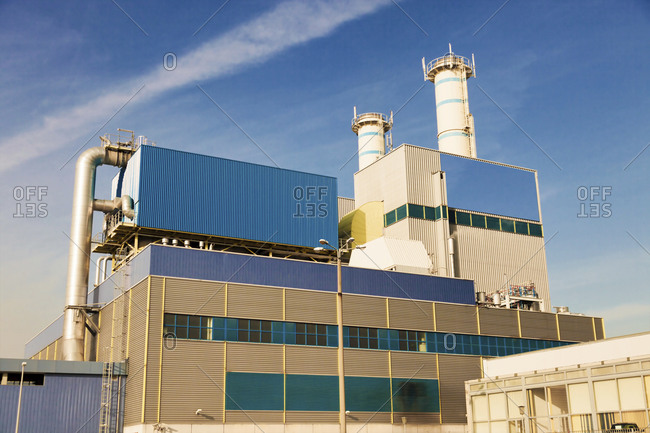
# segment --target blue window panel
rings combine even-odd
[[[284,376],[280,374],[226,372],[226,410],[284,410]]]
[[[425,219],[428,220],[435,220],[435,208],[431,207],[425,206],[424,210],[425,214]]]
[[[437,220],[441,218],[441,207],[439,206],[435,208],[434,209],[434,220]]]
[[[294,375],[290,374],[286,376],[286,410],[291,411],[339,411],[338,376],[301,375]]]
[[[393,408],[394,412],[408,412],[431,413],[436,413],[440,412],[438,381],[431,379],[414,379],[392,378],[393,394]]]
[[[531,236],[542,237],[543,237],[543,235],[542,226],[538,224],[529,223],[529,231]]]
[[[399,332],[396,330],[390,330],[388,331],[389,339],[389,344],[390,350],[399,350]]]
[[[424,219],[425,215],[424,208],[424,206],[412,204],[408,204],[408,216],[414,218]]]
[[[345,377],[345,378],[345,394],[346,408],[351,411],[372,412],[390,412],[390,400],[391,396],[390,387],[390,378],[362,377]]]
[[[296,324],[294,323],[287,322],[283,325],[285,325],[285,344],[296,344]]]
[[[406,204],[399,207],[395,210],[396,214],[396,220],[399,221],[407,217],[407,209]]]

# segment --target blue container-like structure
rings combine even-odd
[[[337,178],[260,165],[151,146],[141,146],[113,182],[113,196],[129,195],[134,199],[135,218],[132,222],[140,227],[237,239],[253,240],[266,243],[308,247],[318,246],[318,240],[322,238],[335,242],[338,233]]]

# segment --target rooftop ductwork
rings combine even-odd
[[[121,209],[125,216],[132,218],[134,214],[132,200],[128,197],[122,197],[115,200],[94,200],[96,168],[101,165],[124,167],[135,150],[133,138],[128,142],[122,142],[118,139],[116,143],[112,143],[108,137],[101,137],[102,146],[91,148],[82,153],[76,162],[69,255],[62,343],[63,360],[83,361],[84,334],[86,315],[93,215],[93,210],[109,212],[115,209]]]

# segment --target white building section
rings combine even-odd
[[[351,255],[350,266],[373,269],[391,270],[394,271],[428,275],[432,273],[432,264],[429,258],[426,250],[422,242],[417,240],[396,239],[381,237],[365,244],[363,249],[354,249]]]
[[[462,156],[477,158],[473,115],[469,112],[467,82],[467,78],[474,76],[474,62],[464,57],[456,56],[451,50],[450,43],[450,52],[444,56],[437,58],[426,64],[425,59],[421,59],[425,79],[435,83],[436,112],[438,133],[438,143],[440,151],[451,153]]]
[[[389,117],[380,113],[367,113],[358,115],[354,106],[354,117],[352,120],[352,129],[358,137],[359,170],[361,170],[379,159],[385,154],[386,144],[386,134],[393,126],[392,111]]]

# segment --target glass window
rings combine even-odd
[[[478,395],[472,397],[473,421],[485,421],[489,420],[488,400],[486,395]]]
[[[424,206],[411,204],[408,204],[408,216],[410,217],[424,219],[425,216],[424,211]]]
[[[434,220],[437,220],[441,218],[441,206],[434,208]]]
[[[636,410],[645,408],[643,386],[641,377],[631,377],[629,378],[623,378],[618,380],[618,384],[619,398],[621,406],[621,410]]]
[[[522,391],[513,391],[511,392],[507,392],[508,414],[510,418],[521,418],[523,414],[521,412],[526,410]]]
[[[456,213],[454,209],[449,209],[449,223],[452,224],[456,224]]]
[[[435,220],[435,209],[432,207],[425,206],[424,208],[425,218],[427,220]]]
[[[547,387],[547,392],[549,403],[551,416],[556,415],[565,415],[569,413],[567,393],[564,385],[557,386]]]
[[[501,229],[500,225],[499,218],[488,216],[486,216],[486,228],[494,230],[499,230]]]
[[[529,223],[529,231],[530,235],[539,237],[543,237],[542,226],[538,224]]]
[[[388,226],[396,222],[396,217],[395,210],[394,210],[386,214],[385,215],[385,226]]]
[[[443,206],[445,205],[441,206],[442,210],[442,218],[448,219],[448,210],[447,206]]]
[[[177,315],[173,314],[165,313],[164,316],[164,325],[167,326],[175,326],[175,316]]]
[[[464,212],[456,211],[456,224],[470,226],[471,224],[471,218],[469,213]]]
[[[493,393],[488,395],[489,405],[490,420],[503,420],[507,418],[507,410],[506,395],[501,392]]]
[[[473,214],[471,216],[471,225],[474,227],[482,228],[486,228],[486,221],[485,216]]]
[[[501,230],[505,232],[515,233],[514,225],[514,221],[512,220],[502,218],[501,221]]]
[[[407,210],[406,205],[402,205],[395,210],[396,216],[396,221],[399,221],[407,217]]]
[[[515,222],[515,229],[516,233],[520,234],[524,234],[528,235],[528,224],[524,222],[516,221]]]

